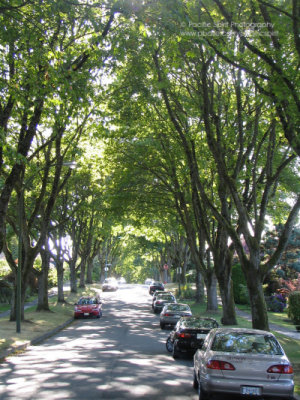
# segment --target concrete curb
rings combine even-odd
[[[29,341],[18,346],[12,346],[0,352],[0,363],[4,361],[6,357],[15,353],[26,350],[26,348],[32,345],[37,345],[37,344],[54,335],[58,332],[62,330],[75,321],[73,317],[68,320],[62,324],[51,330]]]

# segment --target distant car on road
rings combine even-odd
[[[118,284],[126,284],[126,279],[124,277],[120,277],[117,281]]]
[[[152,295],[156,290],[160,290],[164,291],[165,290],[164,285],[162,282],[159,282],[155,281],[151,283],[149,287],[149,294]]]
[[[76,319],[82,317],[95,317],[100,318],[102,315],[102,303],[98,297],[81,297],[78,301],[74,306],[74,318]]]
[[[177,302],[175,296],[169,293],[160,293],[162,294],[158,294],[153,304],[153,309],[154,313],[160,313],[165,305],[168,303],[175,303]]]
[[[117,291],[118,289],[118,283],[116,279],[114,278],[106,278],[103,283],[102,286],[102,291]]]
[[[173,303],[169,304],[166,304],[163,308],[160,315],[160,325],[161,329],[164,329],[166,325],[170,325],[172,326],[176,325],[176,324],[181,317],[187,316],[192,316],[192,312],[189,306],[189,305],[181,303],[177,303],[171,304]]]
[[[177,323],[174,329],[170,334],[166,342],[166,346],[168,351],[173,353],[173,358],[178,358],[180,354],[184,353],[192,356],[197,350],[197,349],[202,347],[204,340],[209,332],[214,328],[216,328],[219,326],[216,320],[212,318],[196,316],[190,316],[188,317],[181,317]]]
[[[147,278],[144,283],[146,285],[150,285],[153,281],[153,279],[149,278]]]
[[[274,335],[267,331],[242,328],[218,328],[210,331],[205,340],[202,348],[197,350],[194,356],[194,388],[198,389],[199,399],[204,399],[213,394],[221,394],[240,395],[249,397],[262,398],[270,397],[274,399],[293,399],[294,386],[293,377],[293,368],[283,349]]]

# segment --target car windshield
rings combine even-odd
[[[202,318],[188,318],[190,319],[185,319],[182,321],[182,325],[187,328],[207,328],[212,329],[218,327],[218,325],[216,321],[208,319]]]
[[[97,299],[93,298],[81,298],[80,300],[79,298],[78,304],[81,305],[86,305],[95,304],[99,303],[97,301]]]
[[[188,305],[176,304],[171,304],[167,307],[168,311],[190,311],[190,307]]]
[[[248,333],[229,332],[223,333],[221,332],[216,335],[212,344],[211,349],[214,351],[230,352],[239,353],[256,353],[274,355],[283,355],[282,349],[277,341],[273,336]]]

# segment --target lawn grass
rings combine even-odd
[[[0,304],[0,313],[10,310],[11,306],[8,304]]]
[[[25,320],[21,322],[21,333],[16,333],[16,321],[9,321],[9,317],[0,318],[0,352],[4,351],[10,348],[15,348],[27,344],[34,339],[44,334],[73,319],[74,311],[74,304],[81,295],[95,294],[95,291],[98,291],[97,286],[93,285],[89,285],[84,289],[79,289],[77,294],[72,293],[69,291],[64,291],[65,303],[57,303],[57,296],[50,297],[49,300],[50,311],[46,311],[36,312],[36,305],[25,310]]]

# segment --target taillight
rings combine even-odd
[[[288,374],[292,374],[293,373],[293,369],[291,365],[288,364],[284,365],[278,364],[280,365],[274,365],[268,368],[267,372],[270,373]]]
[[[166,316],[170,316],[170,314],[168,313],[166,313],[162,315]]]
[[[206,365],[207,368],[217,370],[235,370],[235,367],[230,363],[225,361],[215,360],[209,360],[207,364]]]
[[[177,331],[176,336],[179,338],[191,338],[191,334],[190,333],[178,332]]]

